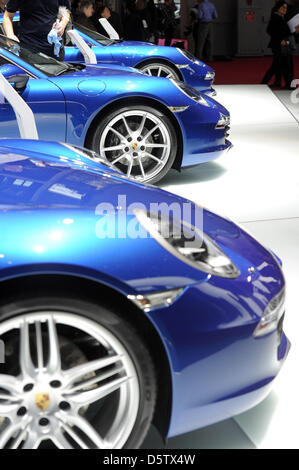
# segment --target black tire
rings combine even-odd
[[[135,328],[109,307],[100,306],[95,303],[70,297],[54,296],[49,297],[41,295],[37,297],[32,296],[21,299],[17,299],[12,302],[0,306],[0,328],[9,321],[21,315],[25,316],[42,312],[61,312],[65,314],[80,317],[80,321],[86,319],[101,326],[120,342],[125,349],[136,370],[139,386],[139,405],[136,419],[129,436],[122,448],[134,449],[139,448],[146,436],[154,414],[156,398],[156,375],[150,353]],[[19,360],[17,351],[15,357],[11,357],[5,366],[11,369],[4,373],[14,375],[13,370]],[[73,340],[74,349],[71,361],[80,355],[80,346]],[[73,338],[63,338],[64,344],[67,340],[67,347]],[[67,355],[64,348],[62,358],[67,361]],[[0,330],[0,337],[6,341],[7,337],[3,336]],[[18,351],[18,346],[15,344],[12,350]],[[60,347],[62,354],[61,337],[59,336]],[[88,356],[88,361],[93,360],[93,356]],[[102,407],[105,413],[106,403]],[[102,414],[101,410],[98,415]]]
[[[93,130],[87,145],[90,149],[100,154],[104,157],[111,163],[118,159],[119,156],[124,155],[124,158],[114,164],[118,171],[139,182],[151,183],[155,183],[163,178],[172,166],[176,157],[178,143],[174,125],[166,114],[157,109],[140,104],[136,104],[117,108],[103,116]],[[142,114],[146,113],[148,117],[146,121],[142,136],[137,138],[143,139],[146,135],[146,131],[156,122],[160,123],[159,127],[148,138],[152,139],[152,144],[157,145],[167,142],[164,148],[151,148],[147,141],[143,147],[144,142],[140,141],[140,147],[135,151],[132,144],[127,141],[128,137],[124,137],[123,149],[114,151],[104,151],[104,148],[111,148],[112,144],[116,145],[121,143],[120,137],[115,136],[112,132],[107,130],[113,122],[115,128],[128,136],[126,129],[121,127],[122,123],[121,116],[126,115],[130,126],[137,126],[142,119]],[[143,162],[144,156],[143,150],[150,149],[149,153],[153,157],[145,157],[146,167],[142,176],[139,161],[139,155]],[[125,155],[129,155],[133,160],[133,166],[128,176],[130,161]],[[139,145],[137,141],[132,143]]]

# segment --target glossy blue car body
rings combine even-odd
[[[13,52],[15,46],[0,49],[0,72],[7,78],[26,73],[30,78],[22,96],[35,114],[38,132],[41,139],[60,141],[83,147],[88,147],[89,138],[96,125],[112,106],[128,105],[137,101],[163,111],[172,121],[176,129],[178,144],[175,161],[173,167],[178,169],[218,158],[223,152],[232,146],[227,139],[229,126],[223,126],[220,130],[216,127],[221,116],[229,117],[229,112],[212,98],[204,95],[207,106],[199,103],[180,90],[175,82],[164,78],[147,76],[129,67],[107,66],[93,66],[77,65],[78,70],[71,71],[59,76],[52,76],[26,62]],[[8,103],[2,103],[0,118],[1,137],[16,138],[19,134],[14,112]],[[196,98],[202,99],[199,92]],[[3,43],[8,39],[2,37]],[[61,67],[68,67],[59,63]],[[182,84],[188,89],[188,85]]]
[[[214,70],[208,65],[196,59],[191,56],[188,58],[182,54],[179,49],[174,47],[160,46],[149,43],[134,41],[115,41],[108,39],[97,33],[88,30],[80,25],[76,24],[75,29],[90,46],[95,54],[99,64],[112,64],[122,66],[127,66],[139,68],[150,62],[158,61],[172,66],[179,75],[181,79],[199,91],[214,96],[216,93],[212,86],[214,79]],[[83,56],[77,47],[68,45],[65,49],[65,62],[84,63]],[[14,22],[19,22],[19,13],[14,16]],[[0,15],[0,25],[2,25],[3,15]],[[211,75],[207,76],[208,72]]]
[[[95,229],[99,219],[95,208],[102,202],[109,202],[117,212],[119,194],[126,195],[127,204],[138,202],[149,208],[150,203],[183,204],[189,201],[159,189],[130,181],[64,145],[45,142],[14,140],[1,140],[0,145],[0,226],[1,230],[0,285],[19,279],[22,286],[22,279],[35,275],[73,277],[97,283],[122,296],[124,303],[129,296],[146,295],[180,287],[184,290],[172,305],[146,312],[140,309],[139,315],[149,320],[161,342],[164,358],[170,370],[170,380],[167,403],[156,403],[169,411],[165,434],[169,437],[220,421],[254,406],[266,396],[288,353],[288,340],[281,329],[255,339],[253,334],[271,300],[283,289],[285,281],[279,264],[272,254],[232,222],[203,209],[203,229],[231,259],[240,272],[236,279],[226,279],[208,274],[185,263],[166,250],[152,238],[134,240],[127,238],[99,239]],[[134,215],[128,213],[123,223],[127,225]],[[52,237],[53,232],[61,235]]]

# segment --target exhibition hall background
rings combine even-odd
[[[215,22],[214,27],[214,56],[257,56],[271,55],[271,50],[267,48],[269,41],[269,37],[266,32],[267,24],[270,18],[270,13],[275,0],[213,0],[218,12],[218,18]],[[175,0],[176,5],[180,5],[180,35],[184,39],[184,32],[189,21],[190,13],[190,9],[198,2],[195,0]],[[122,0],[110,0],[110,5],[115,9],[119,11]],[[252,15],[246,16],[247,11],[254,12],[254,21],[252,21]],[[299,6],[299,0],[293,0],[294,6]]]

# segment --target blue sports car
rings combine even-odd
[[[89,153],[67,145],[20,140],[0,141],[0,292],[0,343],[5,354],[0,369],[0,448],[33,448],[54,446],[60,448],[138,448],[142,443],[152,422],[164,437],[170,437],[228,418],[255,405],[266,396],[288,353],[289,343],[283,331],[285,283],[278,259],[235,224],[170,193],[130,180],[89,157]]]
[[[179,170],[183,167],[205,162],[216,158],[231,147],[228,137],[230,117],[227,110],[211,98],[198,92],[184,82],[158,77],[151,77],[128,67],[123,68],[111,65],[107,66],[62,63],[39,53],[35,53],[0,35],[0,71],[13,85],[34,112],[40,137],[44,139],[64,142],[89,148],[99,153],[126,175],[139,181],[155,182],[162,178],[171,167]],[[13,110],[9,104],[1,103],[0,128],[2,137],[12,138],[19,137]]]
[[[173,47],[159,46],[149,43],[144,43],[136,41],[132,41],[112,40],[77,23],[74,23],[74,27],[92,49],[95,54],[99,64],[111,64],[134,67],[150,75],[172,78],[186,82],[198,91],[214,96],[216,93],[212,87],[215,76],[215,72],[211,67],[195,58],[192,54],[185,50]],[[84,57],[76,46],[67,45],[65,49],[65,62],[84,63]],[[19,13],[13,18],[16,35],[19,21]],[[2,25],[4,15],[0,15],[0,32],[4,33]]]

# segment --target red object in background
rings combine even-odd
[[[252,6],[252,0],[247,0],[247,4],[248,6]]]
[[[265,57],[242,57],[236,58],[230,62],[224,61],[215,61],[209,64],[216,72],[216,78],[215,83],[216,85],[223,84],[260,84],[266,70],[268,69],[272,62],[272,56],[267,56]],[[299,77],[299,56],[294,56],[294,77]]]
[[[252,9],[251,11],[246,11],[245,16],[245,21],[248,22],[254,22],[255,20],[255,13]]]

